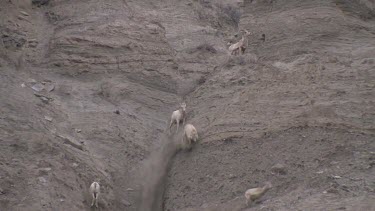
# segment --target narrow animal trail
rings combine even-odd
[[[141,190],[137,202],[137,210],[150,211],[160,211],[164,210],[163,204],[164,200],[164,193],[166,185],[167,180],[167,176],[170,164],[172,160],[178,149],[178,139],[175,140],[172,136],[163,136],[164,140],[161,146],[153,152],[150,155],[146,160],[142,162],[140,170],[136,174],[138,175],[138,179],[136,182],[140,184]]]

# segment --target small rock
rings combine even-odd
[[[315,173],[320,174],[324,173],[324,171],[323,171],[319,171]]]
[[[26,18],[20,15],[16,17],[20,20],[23,20],[28,21]]]
[[[42,183],[47,183],[47,180],[43,177],[38,177],[38,180]]]
[[[29,40],[28,43],[28,47],[34,48],[38,45],[38,41],[34,40]]]
[[[37,83],[35,79],[34,79],[31,78],[27,80],[27,83],[33,84]]]
[[[114,113],[119,115],[120,113],[120,111],[119,110],[115,110]]]
[[[60,202],[64,202],[65,200],[64,199],[60,199]]]
[[[48,98],[44,97],[40,97],[40,99],[41,99],[43,103],[48,103],[49,102]]]
[[[237,177],[233,174],[229,174],[229,179],[230,179]]]
[[[286,167],[282,164],[279,163],[271,167],[271,171],[275,173],[285,175],[287,172]]]
[[[78,164],[77,163],[73,163],[72,166],[74,167],[78,167]]]
[[[44,89],[44,85],[40,84],[41,83],[38,83],[34,84],[31,88],[35,91],[39,92],[43,90]]]
[[[49,92],[53,91],[55,88],[56,87],[52,84],[50,84],[46,86],[46,90]]]
[[[357,181],[361,181],[363,179],[359,178],[350,178],[350,180]]]
[[[134,189],[130,188],[128,188],[127,191],[134,191]]]
[[[126,200],[122,200],[122,203],[126,206],[130,206],[132,204]]]
[[[46,168],[41,168],[38,170],[42,171],[46,171],[47,172],[52,170],[52,168],[48,167]]]
[[[29,16],[29,14],[28,13],[24,11],[20,11],[21,14],[25,16]]]
[[[79,133],[81,132],[81,129],[76,129],[76,132]]]
[[[23,88],[27,87],[26,86],[25,83],[22,83],[21,86]]]
[[[48,116],[44,116],[44,117],[46,120],[51,122],[53,119],[53,118]]]
[[[49,100],[53,100],[54,99],[38,94],[39,93],[34,93],[35,96],[40,98],[44,103],[49,103]]]
[[[4,190],[1,188],[0,189],[0,195],[5,194]]]
[[[332,174],[331,178],[336,179],[341,179],[342,177],[341,176],[333,175]]]

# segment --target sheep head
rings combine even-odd
[[[246,29],[242,29],[241,32],[245,33],[241,36],[243,37],[247,37],[251,35],[251,33],[247,30]]]
[[[181,109],[184,113],[186,110],[186,103],[181,103],[180,106]]]

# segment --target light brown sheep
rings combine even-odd
[[[185,129],[184,127],[184,132],[182,140],[183,145],[190,149],[191,149],[192,145],[192,142],[197,142],[198,140],[198,134],[196,128],[191,124],[186,124]]]
[[[233,44],[229,46],[228,50],[229,50],[231,55],[236,55],[237,53],[241,54],[245,54],[244,53],[248,44],[248,39],[247,39],[250,34],[251,33],[246,30],[244,30],[245,34],[243,35],[242,36],[241,40],[236,43]]]
[[[259,188],[255,188],[249,189],[245,192],[246,203],[246,207],[247,206],[251,205],[252,202],[260,198],[271,188],[272,188],[272,184],[269,182],[267,182],[264,187]]]
[[[173,111],[173,114],[172,112],[169,128],[169,133],[171,132],[171,128],[174,123],[176,123],[177,126],[176,133],[178,132],[180,121],[183,121],[184,126],[185,125],[186,117],[186,103],[181,103],[180,106],[179,110]]]
[[[98,207],[98,196],[100,193],[100,186],[98,182],[93,182],[90,187],[90,194],[91,194],[93,199],[91,205],[92,207],[94,204],[95,202],[95,206]]]

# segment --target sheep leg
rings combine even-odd
[[[179,120],[177,120],[177,127],[176,134],[178,132],[179,126]]]
[[[252,200],[248,199],[246,201],[246,205],[247,207],[251,205],[252,204]]]
[[[245,54],[246,48],[242,48],[242,53]]]
[[[95,201],[95,197],[94,193],[92,193],[92,196],[93,200],[92,198],[91,208],[93,206]]]
[[[172,124],[173,126],[173,119],[171,119],[169,129],[169,133],[170,135]]]
[[[95,205],[98,209],[98,197],[99,193],[98,194],[97,192],[95,201]]]

